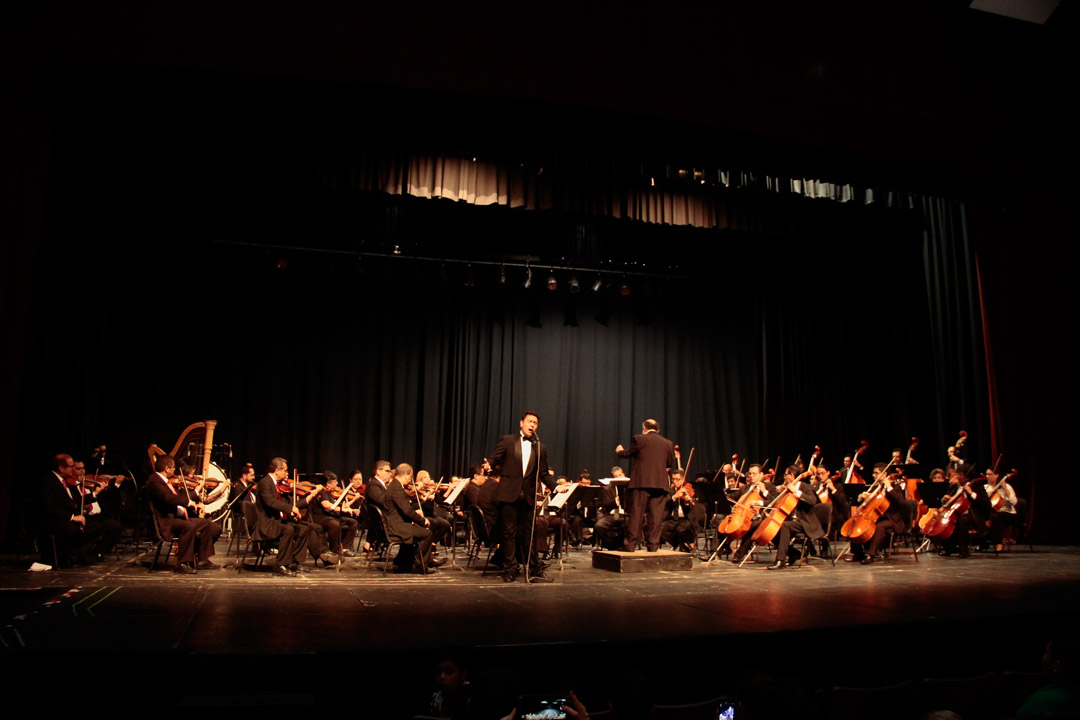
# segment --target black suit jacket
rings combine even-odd
[[[155,472],[148,478],[146,489],[148,499],[156,509],[159,517],[159,526],[162,536],[167,538],[172,536],[172,524],[177,512],[177,506],[189,507],[191,504],[188,498],[173,491],[159,473]]]
[[[655,432],[635,436],[629,448],[617,453],[621,457],[634,457],[629,489],[647,489],[670,490],[669,469],[675,465],[674,447],[672,442]]]
[[[395,478],[389,484],[385,492],[385,504],[383,508],[385,516],[388,534],[392,540],[400,540],[407,543],[413,541],[418,533],[419,529],[425,526],[400,482]]]
[[[48,472],[40,481],[38,489],[38,512],[41,519],[43,528],[52,531],[63,531],[71,521],[72,516],[79,514],[79,502],[77,498],[73,498],[66,489],[63,481],[53,472]],[[78,493],[73,487],[72,492]]]
[[[557,484],[554,478],[550,475],[546,455],[546,447],[543,443],[535,442],[528,467],[523,474],[522,469],[521,436],[519,432],[501,437],[495,449],[488,458],[492,471],[500,477],[495,497],[495,502],[513,502],[522,497],[531,502],[537,493],[536,481],[538,473],[540,481],[553,491]]]
[[[274,478],[269,474],[258,481],[256,491],[257,503],[260,511],[258,517],[258,530],[265,538],[274,539],[280,537],[283,520],[282,513],[288,518],[292,510],[292,504],[280,498],[278,494]]]

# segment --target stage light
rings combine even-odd
[[[631,287],[627,281],[623,281],[620,287],[620,294],[625,297],[631,295]]]
[[[575,294],[580,293],[580,284],[578,279],[576,275],[570,277],[569,284],[569,289],[570,293]]]
[[[552,272],[550,272],[546,282],[547,289],[550,291],[555,291],[558,285],[557,280]]]
[[[506,275],[504,266],[500,266],[500,271],[498,283],[500,285],[506,285]]]
[[[526,289],[530,288],[532,279],[532,275],[531,268],[527,268],[526,278],[522,285]]]
[[[603,282],[600,276],[598,275],[595,281],[592,286],[592,292],[599,292],[603,286]]]
[[[475,280],[471,264],[467,265],[465,280],[464,279],[464,285],[467,287],[471,287],[475,286]]]

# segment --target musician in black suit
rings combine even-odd
[[[647,509],[649,535],[645,542],[648,552],[657,552],[661,541],[662,521],[670,487],[669,471],[675,464],[673,443],[659,434],[657,420],[649,419],[643,423],[641,435],[635,436],[629,448],[618,445],[615,451],[620,457],[634,457],[629,488],[631,492],[630,513],[625,551],[635,552],[641,535],[643,518]]]
[[[769,566],[770,570],[781,569],[789,565],[788,552],[792,535],[796,533],[804,533],[810,541],[824,537],[825,532],[815,508],[819,500],[810,484],[798,480],[796,475],[797,469],[793,464],[784,471],[784,488],[798,499],[794,509],[783,522],[777,536],[777,554],[773,565]]]
[[[281,457],[270,460],[269,473],[259,481],[256,494],[260,511],[258,519],[258,531],[265,539],[278,539],[278,552],[275,572],[287,576],[295,576],[308,546],[312,525],[301,521],[300,510],[284,500],[278,491],[277,484],[288,478],[288,466],[286,461]]]
[[[555,490],[556,482],[547,463],[545,444],[539,442],[536,432],[539,421],[537,413],[529,411],[522,414],[519,433],[502,436],[485,464],[485,470],[501,475],[495,498],[502,524],[503,578],[505,582],[512,582],[518,573],[517,538],[520,526],[523,534],[532,534],[535,513],[538,484],[542,482],[551,490]],[[530,582],[552,582],[543,572],[534,546],[527,549]]]
[[[40,529],[54,536],[57,547],[56,565],[63,567],[72,564],[90,564],[112,549],[122,530],[122,526],[114,520],[102,516],[100,507],[91,494],[84,498],[75,473],[75,462],[69,454],[59,454],[54,457],[53,469],[40,482],[37,489],[37,507]]]
[[[413,503],[416,499],[413,481],[413,469],[409,464],[401,463],[395,469],[393,478],[387,486],[383,502],[388,538],[403,543],[394,562],[399,572],[417,571],[431,573],[435,572],[432,562],[434,537],[430,528],[431,523]],[[412,488],[413,496],[409,496],[406,491],[407,486]]]
[[[146,487],[147,498],[156,510],[159,531],[164,538],[177,537],[177,573],[193,573],[196,560],[195,539],[199,539],[198,558],[198,569],[213,569],[217,567],[210,559],[214,553],[214,544],[222,530],[218,524],[197,516],[198,505],[187,497],[177,493],[168,485],[168,481],[175,473],[175,461],[170,455],[159,457],[155,464],[155,471],[148,479]]]
[[[885,491],[885,495],[889,502],[889,506],[875,524],[874,534],[868,543],[852,543],[852,552],[854,559],[862,564],[872,564],[873,560],[887,540],[889,531],[896,533],[904,533],[910,530],[916,509],[914,502],[906,498],[904,491],[899,485],[894,485],[887,471],[888,464],[879,462],[873,466],[873,481],[882,481]],[[869,493],[860,494],[860,503],[867,497]]]

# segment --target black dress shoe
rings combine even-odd
[[[504,583],[510,583],[514,582],[516,575],[515,573],[503,573],[502,579]]]
[[[534,574],[530,574],[529,581],[530,584],[548,583],[553,583],[553,579],[548,576],[542,572],[539,572]]]
[[[775,570],[784,569],[788,565],[783,561],[778,561],[773,564],[767,567],[768,570]]]
[[[296,577],[296,573],[290,569],[286,566],[279,565],[274,568],[274,573],[288,577]]]
[[[295,574],[305,573],[309,572],[307,569],[298,563],[293,563],[288,566],[291,571]]]
[[[866,557],[865,557],[860,560],[860,564],[864,565],[868,565],[873,564],[874,560],[872,556],[868,556]]]
[[[203,570],[212,570],[219,569],[220,566],[216,564],[209,560],[202,560],[197,564],[198,569]]]
[[[188,564],[181,563],[176,566],[175,572],[181,574],[195,574],[196,572],[195,568]]]

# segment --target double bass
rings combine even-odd
[[[861,466],[859,460],[860,456],[869,448],[869,441],[862,440],[859,448],[853,454],[851,463],[843,480],[844,484],[855,484],[866,485],[865,481],[855,468]]]

